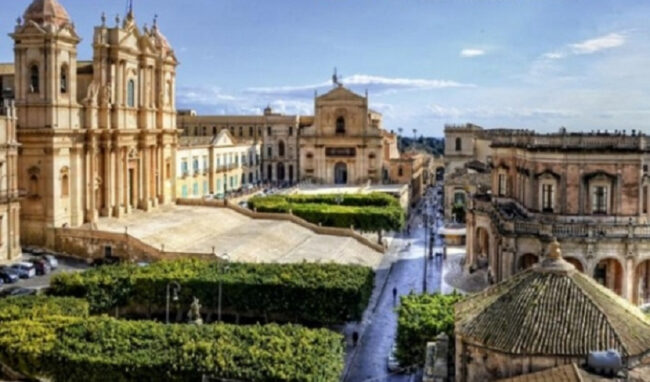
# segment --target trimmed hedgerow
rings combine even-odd
[[[396,343],[397,347],[396,356],[401,365],[405,367],[424,364],[425,359],[426,343],[434,340],[437,335],[443,332],[452,338],[455,319],[454,310],[454,305],[463,298],[460,294],[454,293],[449,295],[435,294],[409,295],[401,297],[399,307],[397,308],[398,322]]]
[[[205,310],[215,310],[218,304],[218,283],[222,281],[222,307],[225,312],[253,317],[266,317],[271,320],[313,324],[333,324],[360,319],[373,289],[374,273],[371,268],[354,265],[303,263],[293,264],[271,264],[231,263],[225,273],[221,271],[222,263],[195,260],[159,261],[146,267],[124,264],[96,268],[80,273],[67,273],[54,276],[51,283],[50,294],[84,298],[89,301],[92,313],[110,312],[114,307],[139,306],[150,312],[162,312],[166,303],[166,285],[173,280],[181,285],[180,306],[188,306],[194,297],[199,298]]]
[[[364,231],[399,230],[403,227],[405,219],[404,211],[395,198],[389,195],[377,193],[369,194],[313,195],[274,195],[266,197],[254,197],[248,200],[249,206],[260,212],[291,213],[315,224],[319,223],[325,226],[348,228],[352,226],[356,229]]]
[[[101,316],[83,319],[67,317],[49,317],[42,320],[20,320],[0,323],[0,359],[13,368],[29,376],[44,376],[57,382],[144,381],[197,381],[204,374],[217,378],[266,381],[337,381],[343,369],[343,345],[342,336],[326,329],[309,329],[294,325],[239,326],[226,324],[208,325],[166,325],[150,321],[125,321]]]
[[[89,313],[89,303],[83,299],[64,297],[36,296],[25,296],[23,297],[11,297],[0,299],[0,322],[23,319],[36,319],[48,316],[64,316],[87,317]]]

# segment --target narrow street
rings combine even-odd
[[[387,360],[395,339],[397,324],[397,318],[395,311],[401,295],[405,295],[411,292],[419,294],[423,292],[425,275],[425,261],[427,262],[426,283],[426,291],[430,293],[440,290],[442,264],[438,261],[429,258],[425,251],[429,234],[425,234],[425,229],[422,217],[416,216],[416,207],[411,220],[411,235],[404,234],[395,238],[391,246],[391,251],[396,251],[399,259],[393,264],[386,283],[376,301],[376,305],[370,304],[369,309],[375,309],[369,318],[356,349],[350,349],[354,352],[349,358],[349,370],[342,380],[351,382],[374,381],[403,381],[418,380],[414,375],[388,372]],[[438,190],[434,188],[429,190],[420,204],[424,213],[424,206],[427,200],[429,204],[429,216],[435,216],[440,204],[434,202],[434,195]],[[393,300],[393,288],[397,289],[397,298]],[[434,248],[443,245],[437,238]],[[435,231],[436,223],[429,225]],[[382,288],[382,285],[376,285],[375,288]]]

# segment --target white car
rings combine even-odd
[[[399,363],[396,357],[396,345],[393,345],[387,359],[387,368],[389,372],[397,372],[401,370]]]
[[[26,278],[24,279],[31,278],[35,276],[36,276],[36,271],[35,267],[32,263],[26,262],[19,262],[11,266],[18,274],[20,278]]]

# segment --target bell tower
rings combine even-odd
[[[80,41],[65,9],[55,0],[34,0],[24,13],[22,22],[19,18],[14,33],[10,35],[14,40],[16,105],[18,109],[19,128],[43,128],[64,129],[79,128],[79,123],[76,82],[77,45]]]
[[[78,191],[83,177],[70,175],[81,174],[83,149],[78,146],[81,129],[81,118],[82,110],[77,98],[77,46],[80,40],[66,10],[55,0],[33,0],[16,26],[11,36],[14,40],[15,64],[15,92],[17,115],[17,138],[21,145],[18,166],[18,180],[20,189],[26,190],[27,194],[21,201],[21,229],[23,242],[27,244],[52,244],[53,232],[50,228],[83,223],[82,206],[83,195]]]

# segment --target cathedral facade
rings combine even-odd
[[[174,202],[175,156],[177,141],[175,98],[175,71],[177,64],[174,52],[154,21],[152,28],[138,28],[131,10],[123,21],[117,17],[113,26],[108,26],[104,17],[94,31],[92,61],[78,61],[77,49],[80,39],[65,9],[55,0],[34,0],[17,24],[13,33],[15,57],[14,66],[14,94],[17,112],[17,136],[20,143],[18,167],[18,186],[27,192],[20,205],[21,237],[23,244],[48,244],[53,240],[47,228],[67,226],[73,227],[95,222],[99,216],[121,216],[137,209],[148,210],[156,205]]]

